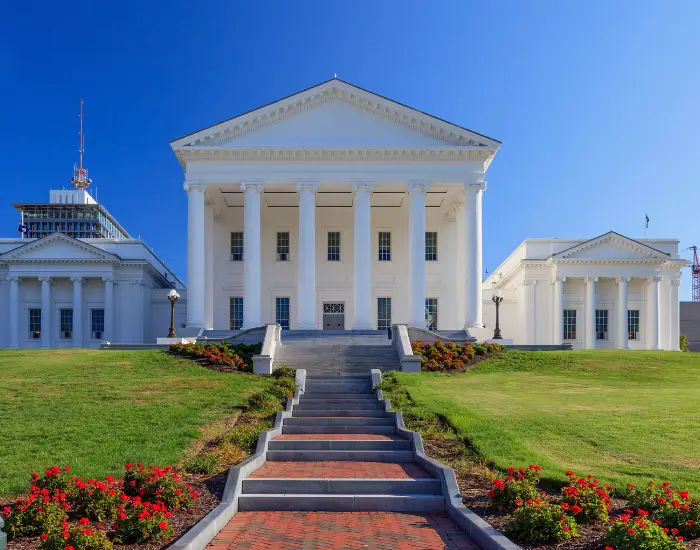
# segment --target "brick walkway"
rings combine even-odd
[[[207,550],[271,549],[335,550],[354,548],[373,550],[478,550],[478,548],[458,526],[444,515],[376,512],[238,512],[208,546]]]
[[[420,479],[433,478],[430,474],[415,463],[398,463],[335,461],[301,462],[293,462],[289,461],[279,462],[270,461],[251,474],[248,478],[344,478],[395,479]]]

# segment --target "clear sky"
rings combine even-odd
[[[86,161],[98,198],[132,235],[142,237],[184,280],[186,273],[186,197],[181,170],[169,146],[170,140],[331,78],[335,72],[343,79],[504,142],[487,175],[488,189],[484,197],[484,266],[491,271],[526,237],[594,237],[611,229],[632,237],[644,236],[644,212],[650,216],[649,236],[679,238],[681,249],[700,242],[700,2],[616,1],[564,2],[425,1],[257,2],[15,2],[0,9],[0,158],[2,162],[0,236],[15,237],[18,216],[11,202],[48,201],[48,189],[68,186],[77,154],[77,99],[85,98]],[[690,299],[689,269],[683,271],[682,299]]]

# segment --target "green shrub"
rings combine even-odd
[[[660,522],[663,527],[676,530],[676,534],[680,534],[688,538],[694,538],[700,536],[700,503],[686,491],[673,489],[668,481],[658,485],[651,481],[646,487],[639,488],[632,484],[628,485],[627,503],[630,508],[647,512],[653,520]]]
[[[280,398],[280,399],[291,398],[296,390],[296,384],[294,380],[289,378],[281,378],[276,380],[272,386],[267,390],[272,394]]]
[[[273,410],[279,408],[281,399],[267,391],[261,391],[250,396],[249,403],[250,408],[256,410]]]
[[[251,453],[255,451],[260,434],[265,430],[265,426],[261,423],[246,423],[235,426],[226,436],[226,440],[234,444],[247,453]]]
[[[9,540],[24,537],[36,536],[45,533],[52,533],[60,530],[61,525],[67,517],[65,500],[58,502],[44,502],[44,497],[48,498],[48,490],[43,488],[47,493],[34,492],[26,499],[21,498],[17,499],[12,507],[5,507],[2,513],[5,523],[5,531]]]
[[[84,517],[101,522],[114,517],[120,502],[121,489],[113,477],[109,476],[103,481],[97,481],[90,479],[87,483],[80,478],[72,478],[73,485],[70,490],[68,497],[71,508],[70,513],[71,517],[83,518]]]
[[[83,518],[76,524],[70,524],[64,522],[61,529],[48,533],[41,534],[41,544],[40,548],[43,550],[111,550],[113,545],[104,532],[91,526],[88,518]]]
[[[577,478],[573,471],[568,471],[569,484],[562,489],[562,507],[569,513],[574,515],[578,523],[588,523],[596,521],[607,522],[609,518],[609,512],[612,501],[606,490],[613,489],[609,485],[604,488],[599,486],[599,481],[592,476]]]
[[[217,470],[219,463],[219,458],[214,452],[204,452],[191,457],[186,460],[183,465],[184,470],[188,473],[197,474],[210,474]]]
[[[679,343],[680,351],[685,352],[689,351],[689,342],[688,338],[685,334],[681,333],[680,336]]]
[[[287,378],[296,379],[296,369],[292,367],[281,367],[272,372],[274,378]]]
[[[539,494],[536,486],[539,480],[540,467],[535,465],[531,465],[527,468],[522,468],[517,469],[513,467],[508,469],[508,476],[504,479],[495,479],[492,484],[492,488],[488,493],[492,506],[500,510],[511,512],[517,509],[527,502],[537,501]]]
[[[632,511],[628,510],[625,514],[616,517],[613,524],[606,533],[603,539],[604,544],[617,550],[681,550],[686,548],[681,542],[683,538],[667,534],[669,529],[661,526],[648,518],[648,513],[639,509],[637,517],[632,517]]]
[[[56,466],[46,469],[43,477],[41,477],[36,473],[32,473],[32,485],[36,485],[40,489],[47,489],[52,495],[55,491],[64,492],[68,490],[70,483],[70,466],[67,465],[62,468]]]
[[[517,539],[534,543],[541,543],[568,540],[578,535],[577,524],[573,517],[565,514],[561,506],[548,503],[544,500],[537,499],[529,503],[519,507],[508,524],[506,530],[507,534]]]
[[[130,502],[120,507],[115,525],[115,532],[114,541],[120,544],[144,543],[162,540],[170,537],[173,533],[168,520],[171,514],[162,503],[141,502],[135,498]]]

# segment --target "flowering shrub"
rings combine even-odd
[[[603,539],[607,549],[614,550],[680,550],[686,548],[682,543],[683,537],[666,528],[659,525],[648,518],[649,514],[644,509],[639,509],[635,518],[632,510],[626,510],[624,514],[613,518],[614,522]]]
[[[440,341],[433,343],[425,343],[421,341],[413,341],[412,348],[414,354],[423,356],[421,366],[423,370],[433,371],[448,370],[453,370],[463,368],[470,364],[476,355],[485,356],[506,349],[499,344],[487,343],[477,344],[473,345],[469,343],[465,344],[457,344],[451,341],[444,342]]]
[[[161,502],[170,510],[184,509],[190,506],[194,499],[198,498],[198,493],[191,490],[191,486],[186,484],[181,481],[178,474],[169,466],[162,468],[154,465],[146,467],[140,462],[136,466],[130,463],[125,466],[126,472],[124,480],[124,493],[128,496],[137,496],[146,501]]]
[[[90,525],[90,521],[86,518],[82,518],[77,524],[70,524],[64,520],[61,529],[41,534],[41,548],[44,550],[112,550],[112,544],[104,532]]]
[[[612,501],[606,490],[613,489],[609,485],[604,488],[599,487],[599,481],[592,476],[577,478],[573,471],[568,471],[569,485],[562,489],[562,506],[566,512],[574,514],[578,523],[587,523],[599,520],[606,523],[609,519],[609,512]]]
[[[3,507],[2,514],[5,520],[5,530],[10,540],[21,537],[38,535],[44,532],[56,531],[67,517],[68,504],[65,499],[67,494],[57,491],[52,496],[47,488],[40,489],[37,485],[32,485],[30,495],[26,498],[18,498],[12,507]]]
[[[90,479],[86,482],[77,477],[71,478],[72,486],[69,490],[69,496],[72,517],[86,517],[98,521],[104,521],[114,516],[120,501],[121,488],[122,482],[118,482],[111,476],[107,476],[104,481],[97,481]]]
[[[658,485],[652,481],[645,487],[639,488],[632,484],[628,485],[627,497],[630,508],[647,510],[654,521],[663,527],[674,529],[687,538],[694,538],[700,536],[700,503],[689,495],[689,491],[674,490],[668,481]]]
[[[173,532],[167,520],[173,515],[160,500],[154,504],[140,499],[137,495],[132,498],[127,497],[125,501],[119,506],[116,521],[113,527],[115,531],[114,541],[121,544],[141,543],[161,540],[172,536]]]
[[[504,479],[497,479],[493,481],[492,488],[488,493],[492,506],[498,509],[508,512],[515,511],[525,503],[537,500],[540,495],[536,487],[539,477],[540,467],[535,465],[531,465],[526,468],[522,468],[517,469],[513,467],[508,468],[508,476]]]
[[[33,473],[31,477],[32,481],[32,485],[36,486],[40,489],[46,489],[51,493],[57,490],[64,492],[67,491],[70,481],[70,466],[67,465],[62,468],[56,466],[46,469],[43,477],[40,477],[38,473]]]
[[[517,508],[513,517],[506,527],[507,533],[517,539],[537,543],[568,540],[578,535],[576,522],[572,516],[565,514],[563,508],[558,505],[551,504],[544,500],[537,499],[526,503]]]
[[[203,360],[210,365],[224,365],[235,369],[248,371],[252,370],[252,356],[260,352],[261,348],[260,344],[254,345],[247,345],[243,344],[233,345],[227,342],[218,344],[214,343],[200,344],[171,344],[169,348],[170,352],[189,357]]]

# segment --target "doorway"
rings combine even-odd
[[[344,330],[344,303],[328,302],[323,304],[323,330]]]

